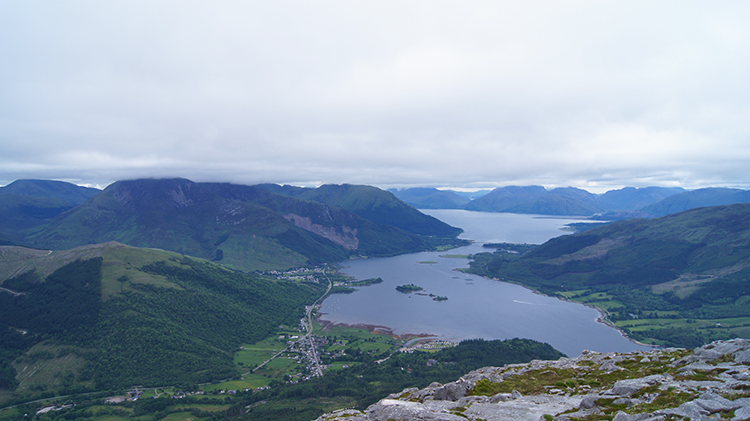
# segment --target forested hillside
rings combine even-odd
[[[17,267],[17,262],[5,260],[39,260],[40,266],[50,273],[27,271],[2,282],[0,294],[0,343],[3,357],[0,366],[0,388],[13,391],[5,400],[125,387],[133,385],[194,384],[236,376],[233,355],[239,345],[254,342],[266,337],[285,322],[295,325],[303,313],[303,308],[321,295],[327,285],[320,283],[285,281],[230,270],[212,263],[158,250],[138,249],[114,243],[65,252],[57,252],[35,257],[35,252],[16,247],[3,247],[0,268]],[[84,258],[70,261],[76,254]]]

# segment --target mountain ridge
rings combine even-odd
[[[184,179],[142,179],[117,181],[81,205],[58,215],[23,238],[24,243],[35,247],[57,249],[69,249],[80,245],[116,241],[135,246],[161,248],[221,262],[235,268],[247,270],[281,269],[345,260],[351,256],[382,256],[425,250],[440,244],[456,243],[455,236],[461,231],[421,213],[399,201],[392,205],[388,218],[416,226],[421,234],[406,231],[396,226],[370,220],[344,208],[316,201],[276,194],[262,187],[219,183],[197,183]],[[352,192],[348,197],[364,197],[366,193]],[[429,222],[421,225],[414,220]]]

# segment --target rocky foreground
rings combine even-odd
[[[317,421],[333,421],[444,420],[449,421],[484,420],[488,421],[513,420],[613,420],[617,421],[654,420],[714,420],[719,419],[742,420],[750,419],[750,340],[737,339],[728,341],[720,341],[692,350],[672,348],[630,353],[608,353],[586,352],[576,358],[562,358],[556,361],[533,361],[529,363],[484,368],[473,371],[454,382],[446,384],[434,383],[423,389],[411,388],[390,396],[362,411],[344,410],[321,416]]]

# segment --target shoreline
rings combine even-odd
[[[381,335],[386,335],[398,340],[403,340],[408,341],[416,339],[424,340],[431,339],[440,340],[437,335],[424,333],[415,334],[411,333],[398,334],[394,332],[393,328],[386,326],[361,323],[350,324],[344,323],[338,323],[321,319],[322,315],[318,315],[314,320],[323,326],[322,330],[325,331],[331,328],[339,327],[359,329],[364,329],[371,333]]]
[[[565,302],[579,304],[598,311],[599,315],[595,320],[596,322],[616,330],[626,339],[637,345],[652,348],[662,348],[658,345],[646,344],[632,338],[621,328],[615,325],[607,319],[607,313],[602,309],[593,305],[568,299],[568,298],[561,295],[549,295],[517,282],[487,277],[479,275],[472,274],[492,281],[508,283],[522,287],[537,295],[555,298]]]
[[[602,309],[593,305],[572,300],[560,295],[549,295],[517,282],[478,275],[468,272],[468,267],[455,267],[451,270],[470,275],[475,275],[487,280],[494,281],[503,282],[521,287],[537,295],[558,299],[573,304],[581,304],[589,308],[596,310],[597,316],[592,318],[594,322],[616,330],[623,339],[635,346],[650,349],[660,348],[660,345],[655,345],[643,343],[629,336],[625,330],[613,324],[608,318],[608,313]],[[397,334],[394,329],[387,326],[371,325],[364,323],[347,324],[321,320],[319,316],[316,320],[332,327],[337,325],[356,328],[366,329],[372,333],[388,335],[397,339],[402,339],[412,337],[435,337],[425,333],[413,334],[409,333],[401,334]],[[467,240],[475,244],[478,242],[474,240]],[[343,268],[345,262],[340,262]],[[370,258],[360,258],[365,260]],[[418,254],[416,253],[406,253],[409,254]]]

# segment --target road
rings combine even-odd
[[[312,335],[313,331],[312,314],[313,311],[328,294],[332,287],[332,282],[326,274],[327,265],[322,272],[328,281],[328,286],[326,292],[307,309],[307,334],[304,336],[307,338],[310,345],[311,353],[313,358],[315,369],[318,375],[322,377],[323,376],[323,372],[321,368],[319,359],[316,352],[315,347],[314,341]]]
[[[326,266],[322,272],[328,281],[328,286],[326,292],[307,308],[307,312],[306,316],[307,320],[306,327],[307,332],[304,337],[310,345],[311,350],[310,352],[313,358],[315,371],[319,376],[323,376],[323,372],[321,368],[319,359],[316,352],[312,336],[313,329],[312,318],[312,312],[328,294],[332,287],[332,282],[329,277],[325,274]],[[254,372],[262,367],[283,353],[289,350],[290,346],[277,353],[250,371]],[[250,373],[250,372],[241,375],[244,376]]]

